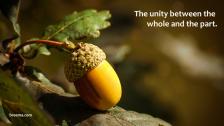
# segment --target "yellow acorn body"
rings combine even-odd
[[[110,64],[105,60],[104,60],[95,68],[87,73],[77,81],[75,82],[74,83],[76,87],[77,90],[84,101],[92,107],[97,109],[100,110],[105,110],[110,108],[116,105],[119,101],[122,93],[121,86],[119,79],[116,73]]]
[[[64,69],[66,77],[69,81],[74,82],[74,84],[77,90],[81,97],[87,104],[96,109],[101,110],[105,110],[110,108],[116,105],[119,101],[121,97],[122,93],[122,91],[120,81],[116,73],[113,68],[106,60],[106,56],[104,52],[98,47],[94,45],[85,43],[78,43],[71,57],[67,62]]]

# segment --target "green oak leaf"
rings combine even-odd
[[[95,10],[89,9],[91,10],[86,10],[79,12],[74,12],[70,15],[66,16],[62,21],[55,25],[51,25],[47,27],[45,32],[44,34],[44,38],[49,39],[51,39],[59,41],[65,41],[69,40],[72,41],[85,39],[90,38],[96,38],[100,36],[100,32],[99,30],[107,28],[109,25],[110,27],[110,22],[107,21],[111,16],[110,12],[105,10],[104,11],[100,11],[98,12]]]
[[[19,84],[21,83],[19,83],[9,75],[0,70],[0,99],[1,99],[4,110],[9,119],[12,123],[12,125],[21,126],[51,126],[53,125],[49,118],[48,117],[38,106],[36,102],[30,95],[24,87]],[[31,117],[16,117],[8,116],[11,114],[30,114],[33,116]]]

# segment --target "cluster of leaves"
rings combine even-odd
[[[84,40],[88,39],[97,38],[101,35],[99,30],[107,28],[111,24],[107,21],[111,16],[109,12],[110,11],[102,11],[98,12],[95,10],[91,9],[89,10],[85,10],[80,12],[76,12],[76,11],[71,14],[67,16],[57,24],[48,26],[45,31],[42,39],[47,40],[55,40],[61,42],[66,42],[70,41],[75,42]],[[42,46],[35,44],[37,45],[29,45],[28,49],[24,50],[23,54],[25,55],[27,54],[31,57],[33,58],[37,53],[41,54],[48,55],[50,54],[46,45],[40,45]],[[30,54],[35,54],[33,55],[30,56]],[[36,52],[36,53],[32,53],[32,52]]]
[[[0,55],[7,59],[6,62],[1,63],[0,76],[0,104],[1,102],[0,109],[5,111],[0,111],[0,119],[5,121],[6,115],[13,125],[21,125],[26,126],[30,125],[35,126],[41,126],[39,125],[48,126],[53,125],[53,122],[48,117],[45,112],[41,110],[38,104],[37,99],[31,95],[29,90],[35,90],[36,92],[53,93],[65,96],[71,96],[64,92],[61,88],[53,84],[49,79],[45,77],[43,73],[37,69],[33,67],[28,66],[24,66],[24,62],[23,58],[35,58],[38,54],[49,55],[51,54],[49,50],[52,46],[41,44],[32,44],[24,46],[18,53],[14,51],[22,44],[21,39],[20,28],[18,23],[18,19],[20,0],[1,0],[0,4],[0,8],[2,13],[11,23],[14,29],[14,36],[8,38],[1,42],[2,47],[0,51]],[[42,38],[33,38],[29,40],[53,40],[65,43],[69,41],[75,42],[100,37],[100,30],[107,28],[111,24],[107,21],[111,16],[109,11],[98,11],[91,9],[78,12],[74,12],[63,19],[57,24],[48,26],[46,29]],[[8,117],[9,113],[32,114],[32,118],[18,118]],[[13,70],[14,70],[13,74],[11,75],[2,70]],[[66,121],[63,121],[62,125],[66,126]],[[16,70],[22,66],[22,70]],[[20,64],[16,64],[21,60],[22,60]]]

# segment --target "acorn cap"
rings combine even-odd
[[[86,43],[84,43],[80,42],[82,43],[77,43],[75,46],[74,53],[73,51],[72,55],[66,63],[65,62],[64,70],[66,78],[71,82],[74,82],[83,76],[84,74],[93,69],[101,63],[102,61],[106,59],[106,55],[103,51],[103,50],[96,46],[92,44]]]

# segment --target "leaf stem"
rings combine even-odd
[[[72,44],[71,46],[71,43],[62,42],[49,40],[28,40],[30,41],[25,41],[27,42],[23,43],[17,47],[14,51],[15,52],[17,52],[24,47],[31,44],[45,44],[51,46],[59,47],[63,47],[70,50],[75,48],[76,47]]]

